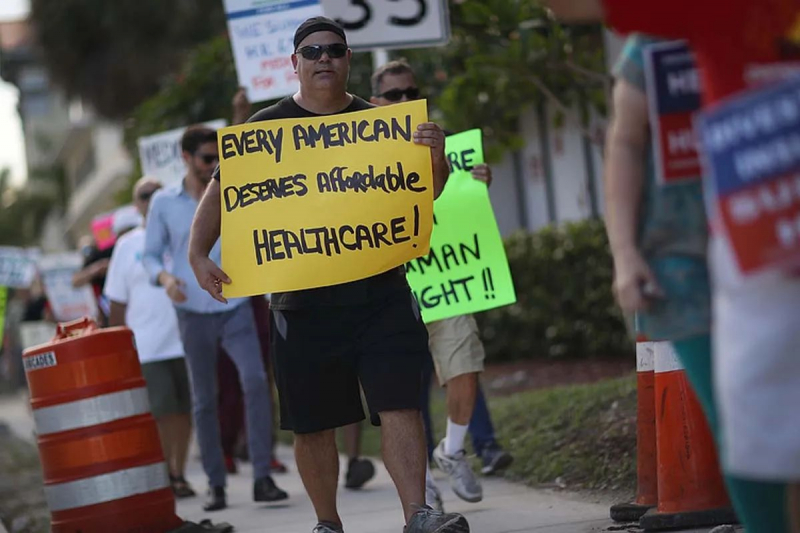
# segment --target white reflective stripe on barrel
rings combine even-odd
[[[169,486],[166,464],[162,462],[154,464],[141,466],[56,485],[45,486],[44,491],[49,508],[53,512],[73,509],[116,500],[165,488]]]
[[[665,341],[655,343],[655,373],[662,373],[680,370],[684,369],[675,351],[671,342]]]
[[[150,409],[146,388],[142,387],[97,396],[62,404],[37,409],[33,411],[38,436],[97,425],[133,416],[149,413]]]
[[[645,341],[645,342],[636,342],[637,372],[652,372],[654,369],[654,342]]]

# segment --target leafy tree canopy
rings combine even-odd
[[[162,79],[180,66],[187,50],[225,31],[225,17],[221,0],[48,0],[31,0],[31,13],[45,61],[54,79],[72,96],[79,97],[88,102],[102,115],[113,118],[123,117],[160,88]]]

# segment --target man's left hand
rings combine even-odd
[[[419,125],[413,135],[413,140],[415,144],[429,146],[431,149],[432,159],[434,165],[440,164],[446,160],[445,153],[445,136],[443,131],[440,126],[431,122],[427,122]]]

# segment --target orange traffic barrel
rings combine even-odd
[[[59,326],[52,342],[26,350],[22,358],[29,387],[43,473],[45,495],[52,517],[52,533],[164,533],[182,526],[183,522],[175,513],[175,504],[155,422],[150,413],[148,398],[131,330],[124,328],[99,329],[90,318]]]
[[[654,385],[654,342],[650,341],[643,335],[638,335],[636,345],[637,375],[637,490],[635,502],[615,504],[610,510],[610,519],[620,522],[637,521],[649,510],[657,505],[658,499],[655,404]]]
[[[655,346],[655,396],[656,432],[658,467],[658,506],[640,518],[640,526],[647,531],[665,529],[710,526],[737,523],[736,516],[730,504],[721,473],[712,435],[698,400],[688,381],[685,371],[670,342],[657,342]]]

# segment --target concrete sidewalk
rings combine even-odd
[[[473,533],[578,533],[602,531],[613,524],[608,518],[608,505],[602,505],[544,491],[534,490],[499,479],[484,478],[484,500],[477,504],[469,504],[458,499],[449,488],[446,478],[437,477],[443,493],[446,510],[463,513],[468,519]],[[268,505],[255,504],[252,500],[252,479],[250,465],[241,465],[240,473],[229,477],[228,497],[229,509],[216,513],[204,513],[201,508],[203,497],[180,501],[178,507],[181,517],[195,522],[208,517],[215,522],[225,521],[235,526],[237,532],[248,533],[273,531],[277,533],[310,533],[315,523],[312,506],[304,491],[289,449],[283,447],[279,453],[282,460],[291,465],[290,474],[273,476],[279,486],[290,493],[290,500],[284,504]],[[388,474],[381,463],[377,463],[377,476],[360,491],[341,489],[339,494],[340,510],[347,533],[402,533],[403,523],[397,496]],[[205,478],[197,462],[193,461],[187,478],[200,493],[205,487]]]
[[[455,497],[441,473],[435,472],[444,497],[446,510],[464,514],[468,518],[473,533],[584,533],[608,531],[636,532],[640,530],[611,522],[608,517],[609,504],[589,501],[585,498],[567,493],[532,489],[497,478],[483,478],[485,500],[476,504],[468,504]],[[315,523],[313,510],[296,470],[290,447],[281,447],[279,457],[291,467],[288,474],[274,476],[279,486],[290,493],[290,499],[282,504],[266,505],[252,502],[252,478],[250,464],[240,464],[240,473],[228,478],[228,509],[214,513],[204,513],[201,508],[207,484],[194,448],[186,476],[200,495],[194,498],[178,501],[178,513],[183,519],[198,522],[206,517],[216,522],[226,521],[235,526],[236,533],[310,533]],[[376,461],[377,476],[361,491],[349,491],[342,488],[339,493],[340,511],[348,533],[402,533],[403,521],[396,492],[382,463]],[[23,393],[15,396],[0,396],[0,422],[8,425],[15,434],[32,442],[34,425]],[[704,528],[691,533],[707,533],[710,528]]]

